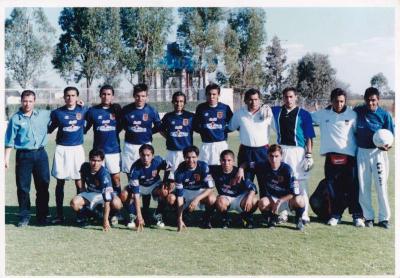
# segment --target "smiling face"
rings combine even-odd
[[[184,158],[186,164],[189,169],[195,169],[197,166],[198,157],[195,152],[188,152]]]
[[[112,104],[113,98],[113,94],[111,89],[105,89],[100,92],[101,105],[102,104],[104,106],[110,106]]]
[[[174,111],[178,113],[182,112],[184,109],[185,104],[185,100],[184,96],[179,96],[175,97],[173,101]]]
[[[334,111],[338,113],[340,113],[343,109],[345,105],[346,101],[346,99],[344,95],[340,95],[333,99],[332,102],[332,106]]]
[[[245,102],[248,108],[249,112],[253,112],[257,111],[260,107],[260,98],[258,94],[251,94],[245,101]]]
[[[147,97],[147,92],[145,91],[142,91],[135,93],[134,98],[135,102],[135,106],[139,108],[144,107],[145,103],[146,105]]]
[[[376,95],[372,95],[368,97],[365,101],[367,106],[370,111],[376,111],[378,107],[379,103],[379,97]]]

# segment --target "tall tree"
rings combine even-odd
[[[228,83],[228,87],[236,85],[240,83],[240,75],[241,71],[239,63],[240,45],[239,39],[237,33],[232,29],[230,25],[227,25],[225,29],[224,36],[224,63],[226,75]]]
[[[330,93],[335,85],[335,78],[336,70],[332,68],[329,59],[328,55],[325,55],[317,53],[313,53],[311,54],[307,54],[299,60],[297,68],[298,74],[298,83],[297,88],[303,97],[308,100],[313,99],[320,99],[329,98]]]
[[[263,79],[262,67],[260,60],[263,45],[266,37],[265,27],[265,14],[264,10],[256,8],[240,8],[242,9],[237,9],[231,12],[228,19],[228,23],[232,29],[236,32],[239,42],[239,50],[238,62],[240,69],[240,74],[238,79],[239,83],[234,85],[242,87],[254,86],[259,87],[263,84],[262,78]]]
[[[206,86],[205,73],[206,71],[211,72],[215,70],[218,63],[218,55],[221,50],[221,44],[219,23],[223,18],[223,10],[220,8],[179,8],[178,12],[182,20],[181,24],[178,26],[177,33],[178,39],[184,46],[188,52],[192,52],[195,60],[195,68],[199,75],[199,81],[198,86],[203,88]]]
[[[272,40],[271,45],[267,46],[266,52],[267,51],[265,67],[266,71],[265,72],[265,86],[270,95],[271,99],[279,99],[281,95],[281,91],[283,88],[284,78],[283,74],[288,67],[286,64],[287,59],[286,54],[286,50],[281,47],[280,41],[278,37],[274,36]]]
[[[151,84],[152,78],[156,69],[160,67],[160,62],[163,57],[166,40],[173,22],[172,13],[172,8],[121,8],[120,17],[121,15],[121,27],[125,51],[124,66],[132,78],[135,73],[139,73],[139,81]]]
[[[385,77],[383,73],[382,74],[381,72],[376,74],[371,78],[370,82],[371,86],[377,88],[381,93],[383,97],[387,97],[390,98],[394,97],[395,93],[394,91],[390,89],[387,78]]]
[[[42,73],[45,68],[44,62],[46,58],[51,53],[52,41],[54,38],[55,30],[51,25],[41,8],[14,8],[5,23],[5,63],[8,76],[19,84],[23,89]]]

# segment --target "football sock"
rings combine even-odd
[[[166,206],[166,203],[163,201],[159,200],[158,203],[158,205],[155,211],[156,214],[161,214],[163,213]]]
[[[143,210],[146,211],[149,209],[151,199],[151,195],[143,195],[142,198],[143,206]]]
[[[63,215],[63,208],[64,190],[64,180],[57,180],[57,184],[55,190],[56,205],[57,215],[58,217],[62,217]]]
[[[305,208],[296,208],[295,213],[296,211],[296,218],[301,218],[305,210]]]
[[[128,209],[129,214],[132,214],[136,215],[136,208],[134,203],[133,202],[129,204]]]

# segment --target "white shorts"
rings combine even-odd
[[[226,141],[219,141],[221,142],[206,143],[202,143],[201,148],[200,146],[199,160],[204,161],[209,165],[220,165],[220,156],[221,152],[227,149],[228,149],[228,145]]]
[[[236,197],[234,197],[223,195],[218,195],[220,196],[227,199],[228,200],[230,204],[229,206],[229,210],[227,211],[236,211],[240,213],[243,211],[240,205],[243,199],[248,193],[244,193]]]
[[[172,172],[174,172],[178,167],[180,163],[184,161],[183,152],[184,151],[177,151],[167,150],[167,153],[165,159],[168,162],[172,165]]]
[[[102,205],[104,204],[104,200],[102,195],[101,193],[93,192],[83,192],[77,195],[85,199],[89,202],[89,205],[87,207],[91,210],[92,210],[98,206],[96,205]]]
[[[122,172],[129,173],[132,165],[136,160],[140,158],[139,154],[139,150],[142,145],[138,145],[132,144],[125,142],[124,147],[121,154],[122,170]],[[151,144],[151,142],[150,142],[146,144]]]
[[[110,174],[115,174],[120,173],[120,169],[121,157],[120,153],[115,153],[111,154],[105,154],[105,157],[103,165],[104,166],[109,170]]]
[[[140,185],[139,191],[140,195],[151,195],[153,191],[156,187],[160,186],[162,182],[160,181],[156,183],[151,186],[147,187]]]
[[[183,209],[186,209],[195,198],[206,190],[207,189],[201,188],[203,189],[195,190],[185,190],[184,188],[183,195],[184,201],[184,205]],[[204,208],[204,204],[203,206],[199,201],[197,208],[203,209]]]
[[[295,179],[300,180],[307,180],[309,176],[309,171],[305,172],[302,166],[303,161],[305,156],[305,150],[303,147],[293,146],[282,145],[282,161],[288,164],[292,168],[294,175]]]
[[[81,166],[85,161],[85,155],[84,150],[82,145],[70,146],[56,145],[54,156],[52,169],[51,173],[54,178],[58,179],[62,179],[67,180],[72,179],[76,180],[81,179],[80,170]]]

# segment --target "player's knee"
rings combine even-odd
[[[228,203],[226,199],[222,197],[218,197],[216,200],[215,205],[217,210],[221,212],[223,212],[227,210],[228,204]]]
[[[207,204],[211,206],[215,204],[216,200],[217,199],[215,194],[214,193],[210,193],[212,194],[208,195],[207,200]]]
[[[127,190],[123,190],[124,191],[121,191],[120,195],[120,199],[124,204],[128,199],[129,194]]]
[[[120,198],[116,196],[112,199],[111,204],[111,208],[115,210],[120,210],[122,207],[123,206]]]
[[[303,196],[299,195],[297,196],[295,196],[294,201],[295,208],[296,207],[302,208],[305,207],[305,201]]]
[[[83,206],[82,202],[81,197],[77,196],[73,198],[70,203],[71,208],[75,211],[79,211],[82,207]]]
[[[260,211],[266,211],[269,205],[269,201],[268,198],[264,197],[265,198],[261,198],[258,202],[258,207]]]

